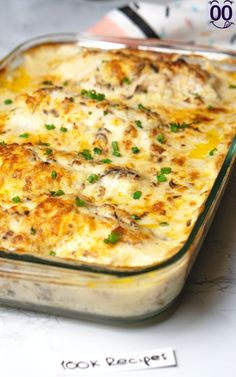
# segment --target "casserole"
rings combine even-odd
[[[25,44],[2,61],[0,74],[1,176],[0,196],[2,205],[0,274],[1,278],[1,301],[7,304],[77,316],[125,320],[146,318],[163,310],[178,296],[217,206],[235,159],[235,89],[236,81],[233,57],[221,52],[193,51],[186,46],[180,48],[157,41],[113,40],[92,40],[72,35],[39,38]],[[3,179],[8,172],[9,180]]]

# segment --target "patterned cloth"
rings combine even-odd
[[[221,0],[217,1],[199,0],[193,1],[189,0],[171,1],[173,2],[166,1],[165,5],[140,2],[133,2],[126,6],[111,11],[96,24],[89,32],[94,34],[118,36],[125,36],[143,38],[156,38],[174,40],[206,45],[210,45],[236,50],[236,32],[235,17],[236,11],[233,2]],[[210,14],[215,18],[220,18],[213,25],[210,21],[212,20]],[[231,16],[229,7],[232,12],[232,18]]]

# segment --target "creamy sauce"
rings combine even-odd
[[[164,61],[159,54],[137,51],[108,51],[82,49],[74,45],[57,46],[42,46],[26,53],[22,66],[12,71],[6,70],[0,74],[0,213],[0,227],[1,247],[18,252],[36,253],[103,265],[129,267],[143,266],[161,262],[178,251],[187,239],[214,182],[235,132],[235,89],[229,89],[235,82],[235,77],[208,65],[204,68],[198,65],[187,63],[175,56],[165,56]]]

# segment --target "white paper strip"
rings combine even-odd
[[[176,366],[176,360],[174,352],[172,348],[161,348],[152,350],[136,352],[131,352],[115,353],[109,352],[103,356],[99,355],[74,356],[70,358],[62,360],[60,366],[60,373],[58,370],[58,376],[79,376],[94,373],[95,375],[99,373],[125,371],[131,370],[150,369],[164,367]]]

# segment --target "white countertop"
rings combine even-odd
[[[134,326],[114,326],[50,316],[14,309],[0,307],[0,377],[56,377],[58,369],[57,363],[67,356],[89,352],[93,355],[104,352],[139,351],[169,346],[175,350],[178,364],[176,367],[144,371],[117,373],[113,375],[145,377],[151,376],[170,377],[221,377],[225,375],[230,377],[236,375],[235,351],[236,345],[236,204],[235,196],[236,187],[236,168],[207,237],[174,312],[165,320],[159,323],[155,320]],[[83,31],[94,23],[110,8],[125,1],[110,1],[84,2],[73,0],[0,0],[0,57],[9,52],[11,48],[30,37],[51,32],[68,31]]]

